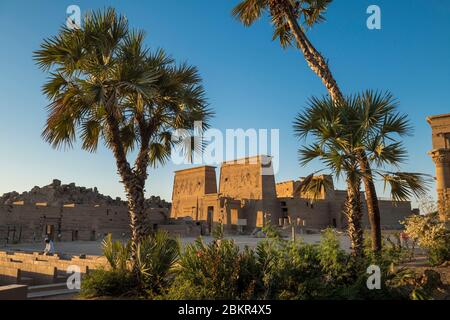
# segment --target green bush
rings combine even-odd
[[[341,249],[338,237],[333,230],[326,230],[323,234],[320,244],[316,245],[284,240],[279,237],[272,237],[259,242],[255,250],[247,248],[241,252],[233,241],[222,239],[220,234],[211,244],[205,244],[200,237],[193,245],[188,245],[181,256],[175,280],[166,295],[161,298],[174,299],[299,299],[305,300],[314,299],[372,299],[407,298],[408,294],[389,286],[389,281],[398,276],[391,268],[392,260],[387,253],[380,264],[382,275],[382,290],[369,290],[366,283],[368,278],[367,267],[374,262],[369,258],[355,258]]]
[[[438,215],[434,214],[430,214],[426,215],[415,215],[407,218],[403,223],[406,229],[406,232],[413,241],[416,241],[421,248],[425,249],[428,255],[429,261],[432,265],[439,265],[449,260],[450,260],[450,232],[447,228],[444,222],[440,221]]]
[[[138,244],[137,251],[137,265],[139,273],[134,273],[131,269],[131,248],[130,243],[123,243],[119,241],[113,241],[112,236],[108,235],[102,243],[103,254],[106,258],[109,264],[109,270],[96,270],[85,277],[82,282],[81,295],[85,297],[110,296],[127,296],[132,295],[140,297],[154,297],[163,293],[170,285],[173,280],[172,270],[179,257],[180,246],[178,241],[170,237],[166,231],[159,231],[145,238]]]
[[[102,242],[102,250],[103,254],[107,260],[109,265],[112,270],[119,270],[123,271],[128,269],[128,262],[130,258],[131,252],[131,243],[128,241],[127,243],[123,243],[119,241],[113,241],[112,234],[108,234]]]
[[[236,244],[231,240],[227,240],[217,237],[212,243],[207,244],[200,238],[196,240],[193,244],[186,246],[185,250],[180,259],[175,281],[168,292],[166,298],[171,299],[249,299],[255,297],[256,275],[258,271],[253,251],[248,248],[241,252]]]
[[[386,268],[390,267],[392,264],[397,265],[401,264],[408,261],[411,261],[414,256],[414,250],[415,246],[414,242],[410,244],[402,243],[400,240],[400,233],[397,232],[392,235],[382,236],[382,249],[381,254],[375,255],[372,249],[372,243],[371,239],[370,234],[366,234],[364,241],[364,251],[365,259],[369,262],[373,264],[381,265]]]
[[[173,268],[179,258],[180,246],[179,241],[176,240],[169,236],[168,232],[159,231],[154,234],[144,239],[139,243],[137,251],[138,262],[138,266],[140,273],[141,289],[145,291],[148,295],[152,296],[160,294],[168,287],[173,278]]]
[[[327,229],[322,235],[321,241],[317,249],[322,273],[330,281],[334,281],[337,283],[345,283],[354,276],[353,264],[351,262],[351,256],[341,249],[339,240],[334,230],[332,229]]]
[[[105,270],[101,269],[92,271],[83,278],[81,285],[80,296],[86,298],[109,296],[117,297],[130,296],[137,296],[136,288],[138,284],[136,277],[128,271],[122,270]]]
[[[362,278],[365,273],[361,261],[355,260],[352,256],[341,249],[339,240],[336,234],[332,229],[328,229],[322,235],[321,242],[317,245],[306,244],[301,242],[280,241],[279,248],[278,260],[276,264],[279,267],[274,271],[278,287],[272,298],[279,299],[347,299],[358,297],[361,287],[366,285]]]
[[[142,241],[138,249],[139,277],[130,271],[129,257],[123,261],[128,245],[114,242],[108,237],[104,243],[104,250],[111,265],[111,271],[100,270],[92,272],[84,279],[81,292],[83,297],[112,296],[128,296],[158,299],[219,299],[243,300],[250,299],[426,299],[436,292],[435,275],[417,276],[409,270],[394,268],[394,264],[403,261],[406,252],[399,241],[385,239],[381,255],[371,256],[370,240],[366,241],[365,257],[355,258],[341,248],[338,237],[333,230],[325,230],[319,244],[307,244],[300,241],[289,241],[275,235],[260,241],[254,250],[247,247],[241,251],[233,240],[223,239],[223,230],[218,228],[214,232],[215,240],[208,244],[200,237],[193,243],[186,246],[181,255],[179,242],[169,237],[167,233],[159,232]],[[381,273],[381,290],[371,290],[367,289],[367,267],[373,264],[379,266]]]
[[[334,231],[329,229],[322,234],[321,242],[317,245],[304,244],[300,241],[294,242],[277,239],[261,242],[258,246],[256,252],[258,261],[270,261],[270,263],[260,263],[259,266],[266,265],[271,267],[262,270],[263,277],[264,291],[263,298],[280,299],[407,299],[409,293],[400,292],[397,288],[392,288],[389,281],[398,275],[392,267],[393,261],[389,252],[376,260],[369,257],[354,258],[340,247],[339,239]],[[368,290],[367,285],[367,267],[372,264],[377,264],[381,270],[381,290]]]
[[[450,240],[446,240],[446,244],[442,245],[435,246],[428,249],[428,257],[429,261],[432,266],[438,266],[442,264],[447,261],[450,261]]]
[[[320,260],[316,246],[305,244],[299,241],[270,240],[262,243],[257,247],[258,258],[262,265],[268,266],[263,271],[264,298],[277,299],[312,299],[318,297],[322,291],[324,285],[321,278]]]

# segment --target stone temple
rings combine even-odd
[[[437,190],[439,214],[442,221],[450,221],[450,114],[445,114],[441,115],[431,116],[426,118],[432,129],[432,149],[429,153],[435,163],[436,169],[436,186]]]
[[[323,192],[320,198],[312,202],[307,196],[299,192],[302,180],[276,183],[274,175],[271,171],[270,158],[265,155],[222,163],[220,170],[219,186],[217,189],[216,168],[211,166],[204,166],[182,170],[175,172],[172,200],[172,207],[170,217],[174,219],[192,219],[202,226],[203,233],[209,233],[217,223],[222,223],[228,232],[251,232],[268,222],[281,225],[292,224],[314,229],[333,227],[342,229],[346,227],[346,219],[343,213],[343,207],[347,191],[337,190],[333,187]],[[382,227],[386,229],[396,229],[401,228],[399,221],[412,214],[417,213],[411,210],[411,203],[407,201],[394,203],[393,201],[380,199],[381,219]],[[364,225],[368,227],[367,210],[364,203]],[[316,179],[332,179],[330,176],[317,176]]]

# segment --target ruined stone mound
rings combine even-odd
[[[22,202],[25,204],[42,203],[46,203],[50,206],[59,206],[67,204],[115,205],[126,205],[126,201],[122,201],[120,197],[113,199],[112,197],[101,194],[96,187],[90,188],[76,186],[75,183],[66,184],[62,184],[60,180],[54,179],[52,183],[43,187],[34,186],[30,191],[23,192],[22,195],[15,191],[7,193],[0,197],[0,205],[10,205],[16,202]],[[169,208],[170,204],[158,197],[153,196],[146,200],[146,207],[153,208]]]

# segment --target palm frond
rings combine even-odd
[[[333,190],[333,182],[330,176],[316,176],[317,172],[312,174],[311,174],[302,180],[298,191],[295,192],[301,191],[302,197],[306,197],[312,201],[316,201],[317,199],[321,198],[323,194],[330,190]]]
[[[326,20],[324,15],[330,4],[331,4],[332,0],[303,0],[298,2],[302,3],[301,10],[304,17],[304,21],[307,26],[311,27],[316,24],[322,22]]]
[[[425,174],[405,172],[380,172],[379,174],[384,182],[385,188],[389,185],[391,195],[394,201],[406,201],[414,196],[418,198],[422,197],[426,195],[429,189],[429,184],[431,181],[431,177]]]
[[[174,129],[184,129],[191,130],[195,121],[201,121],[203,130],[209,127],[209,122],[214,114],[208,106],[201,78],[197,68],[186,63],[178,64],[161,49],[150,51],[145,45],[145,33],[140,30],[129,30],[127,19],[111,8],[87,13],[80,29],[72,30],[62,26],[57,36],[46,39],[33,56],[38,66],[51,75],[41,90],[50,101],[48,108],[48,119],[42,134],[43,138],[55,148],[72,147],[78,137],[82,140],[82,148],[90,152],[96,151],[101,139],[109,149],[116,149],[117,145],[126,153],[133,150],[138,144],[150,147],[143,152],[148,152],[151,166],[166,162],[170,155],[171,142],[166,137],[167,132]],[[119,132],[119,141],[112,139],[113,129]],[[113,123],[108,123],[107,119],[113,119]]]
[[[251,25],[262,16],[263,12],[267,9],[269,2],[268,0],[244,0],[232,9],[232,15],[242,22],[246,27]]]

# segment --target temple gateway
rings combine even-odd
[[[227,231],[249,233],[269,222],[280,225],[295,224],[306,228],[317,229],[332,227],[342,229],[346,228],[346,219],[343,213],[343,208],[346,195],[346,190],[337,190],[333,187],[323,192],[319,198],[313,202],[304,194],[299,191],[303,179],[276,183],[274,174],[267,171],[270,166],[270,158],[266,156],[258,156],[223,163],[220,167],[219,187],[217,189],[216,168],[211,166],[204,166],[181,170],[175,172],[171,212],[170,217],[174,219],[191,219],[202,225],[207,233],[217,224],[222,223]],[[381,221],[383,229],[401,229],[400,221],[412,214],[418,214],[417,210],[412,212],[410,201],[396,202],[380,199]],[[367,209],[364,203],[364,225],[368,227]],[[332,176],[322,175],[314,179],[329,179],[332,185]],[[363,200],[366,196],[362,192]]]

